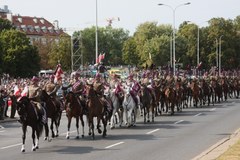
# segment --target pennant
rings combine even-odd
[[[54,77],[54,81],[56,84],[58,80],[61,79],[62,79],[63,71],[62,72],[61,66],[62,65],[58,64],[54,73],[55,79]]]

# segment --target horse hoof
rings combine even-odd
[[[32,151],[36,151],[36,148],[33,148]]]
[[[151,120],[147,120],[148,124],[150,121]]]
[[[66,139],[69,139],[69,136],[66,136]]]
[[[39,146],[36,146],[35,149],[39,149]]]
[[[76,136],[76,139],[79,139],[79,136]]]
[[[82,138],[84,138],[84,135],[82,135]]]
[[[89,131],[88,135],[91,136],[91,133]]]
[[[59,137],[59,135],[57,133],[55,137]]]
[[[44,137],[44,141],[48,140],[47,139],[47,137]]]
[[[25,149],[22,149],[21,152],[25,152]]]
[[[111,126],[110,129],[114,129],[115,127],[116,126]]]
[[[101,134],[102,134],[102,132],[99,128],[98,133]]]

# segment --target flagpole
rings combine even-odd
[[[96,63],[97,65],[98,51],[98,13],[97,0],[96,1],[96,26],[95,30],[96,28],[95,33],[95,39],[96,37],[95,41],[97,42],[95,42],[96,44],[95,48],[96,46]]]

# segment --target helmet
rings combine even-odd
[[[40,80],[35,76],[33,76],[32,81],[33,82],[38,82]]]

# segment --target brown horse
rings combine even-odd
[[[22,129],[23,133],[22,140],[22,146],[21,151],[24,152],[25,152],[25,142],[26,136],[27,126],[30,126],[32,129],[32,141],[33,139],[32,151],[34,151],[39,148],[38,146],[39,138],[43,130],[43,123],[42,125],[40,118],[39,120],[40,115],[37,110],[35,104],[31,103],[28,97],[22,97],[17,103],[17,111],[20,117],[20,120],[22,124]],[[37,139],[35,139],[36,137],[37,135]]]
[[[193,101],[194,106],[198,107],[198,103],[200,99],[200,88],[198,84],[197,80],[193,80],[191,83],[191,89],[192,93]]]
[[[66,115],[68,119],[68,129],[67,133],[66,138],[69,139],[70,133],[70,129],[72,117],[74,117],[76,118],[76,122],[77,134],[76,139],[79,139],[79,119],[80,117],[82,128],[82,137],[84,137],[84,129],[83,112],[83,108],[81,104],[80,99],[72,92],[68,92],[66,96],[65,95],[65,100],[64,104],[65,104]]]
[[[89,111],[88,115],[89,131],[89,135],[92,135],[92,139],[95,139],[94,128],[94,117],[97,117],[97,128],[99,135],[100,133],[101,135],[102,131],[100,128],[100,120],[102,120],[103,126],[104,127],[103,134],[103,135],[101,136],[106,137],[107,130],[106,129],[108,119],[107,112],[104,105],[104,100],[102,100],[103,97],[98,96],[96,92],[93,87],[93,84],[87,84],[86,87],[86,95],[88,99],[87,102],[88,111]]]
[[[52,138],[57,137],[59,136],[59,132],[58,130],[60,123],[62,112],[60,108],[61,108],[61,102],[53,99],[51,96],[49,96],[45,90],[42,90],[41,95],[41,99],[45,104],[45,106],[47,117],[51,119],[51,123],[50,128],[52,132]],[[46,124],[45,127],[45,139],[46,141],[49,136],[49,133],[48,124]],[[54,132],[53,128],[53,124],[55,124],[56,130],[56,135]]]
[[[144,112],[144,123],[146,123],[146,115],[147,117],[147,122],[150,122],[150,111],[151,109],[152,117],[152,122],[154,122],[154,105],[155,107],[154,102],[154,100],[152,94],[150,93],[150,89],[145,85],[142,86],[142,87],[140,99],[141,99],[141,102],[143,106]]]
[[[171,115],[175,114],[174,113],[174,110],[176,97],[176,93],[172,86],[168,85],[170,86],[167,86],[165,91],[164,93],[165,97],[166,111],[167,114],[169,107],[171,107]]]

